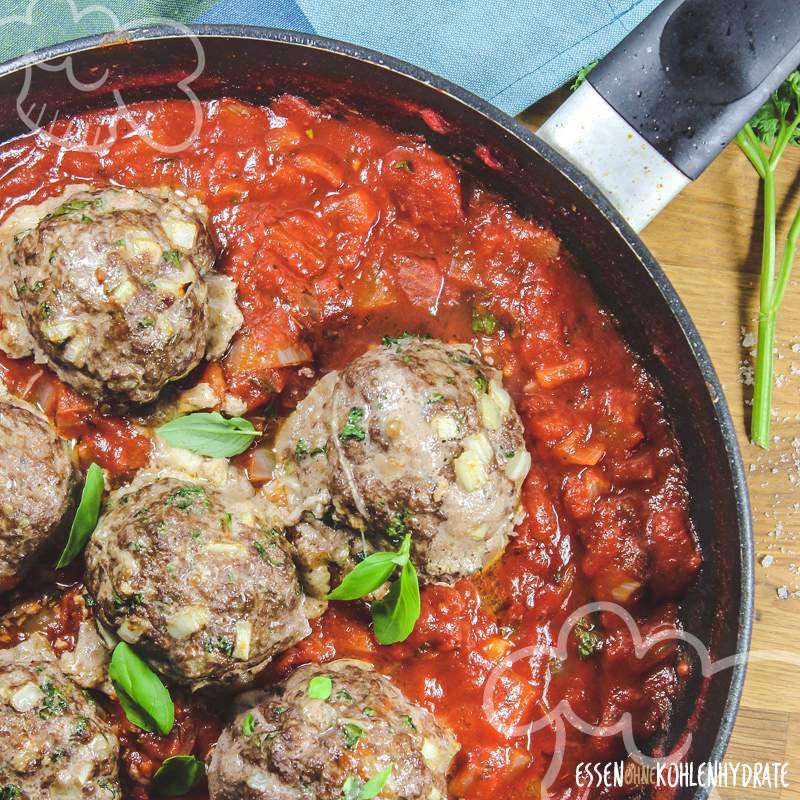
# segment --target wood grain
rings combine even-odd
[[[750,444],[747,435],[753,387],[741,379],[751,369],[757,303],[761,226],[759,179],[738,148],[730,145],[711,167],[643,231],[642,238],[667,273],[699,329],[719,375],[734,418],[748,474],[755,530],[756,588],[752,651],[743,700],[727,755],[729,761],[787,761],[790,787],[777,790],[716,789],[713,798],[800,798],[800,284],[800,267],[793,278],[780,315],[776,345],[777,386],[774,399],[772,447],[766,452]],[[792,148],[783,156],[778,176],[778,199],[782,210],[779,243],[785,236],[789,213],[800,205],[800,148]],[[560,103],[563,93],[546,98],[520,117],[533,130]],[[779,651],[768,657],[758,657],[759,651]]]

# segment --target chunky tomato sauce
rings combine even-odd
[[[503,375],[522,417],[534,465],[522,491],[526,516],[503,558],[485,574],[450,587],[428,586],[422,591],[422,616],[409,641],[381,648],[371,634],[368,615],[358,603],[334,604],[313,626],[313,634],[271,665],[261,680],[272,681],[302,662],[350,656],[371,660],[406,692],[454,730],[462,746],[450,776],[450,796],[472,800],[538,797],[543,784],[556,796],[585,797],[574,785],[575,763],[626,757],[620,736],[589,735],[553,713],[562,700],[586,723],[609,727],[629,714],[637,743],[644,748],[664,732],[690,667],[677,647],[663,642],[637,660],[628,628],[613,611],[588,615],[573,627],[562,659],[553,653],[563,625],[573,611],[591,600],[616,603],[634,616],[644,637],[679,625],[678,602],[701,564],[689,518],[683,463],[655,387],[641,368],[551,229],[523,217],[417,138],[400,135],[354,114],[332,113],[287,95],[263,109],[230,99],[206,103],[200,134],[176,155],[151,146],[131,128],[139,124],[152,142],[179,145],[192,129],[193,109],[177,100],[140,104],[125,122],[104,111],[55,125],[54,133],[67,139],[60,146],[40,133],[0,147],[0,212],[58,193],[68,183],[184,186],[208,205],[221,269],[237,280],[245,324],[225,358],[190,377],[242,398],[252,414],[263,417],[265,406],[280,415],[291,409],[318,377],[393,334],[407,330],[448,340],[473,341]],[[122,479],[146,462],[149,440],[129,422],[104,416],[36,365],[1,359],[0,374],[15,392],[39,401],[64,435],[76,439],[82,462],[97,461]],[[177,727],[167,739],[136,730],[117,712],[131,797],[146,798],[148,780],[164,757],[184,752],[205,753],[216,738],[226,704],[178,698]],[[115,122],[118,134],[91,153],[77,145],[107,139]],[[554,756],[562,763],[554,783],[547,771]],[[509,730],[533,722],[536,730]]]

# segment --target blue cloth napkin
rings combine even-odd
[[[463,86],[510,113],[516,114],[544,95],[571,79],[580,67],[609,51],[618,41],[658,4],[659,0],[372,0],[150,0],[0,0],[0,58],[7,59],[43,45],[125,25],[140,18],[157,16],[187,22],[251,24],[310,32],[358,43],[422,66]]]

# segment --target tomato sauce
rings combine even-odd
[[[194,119],[192,107],[180,101],[149,102],[130,108],[126,121],[104,111],[57,123],[51,131],[64,140],[60,145],[41,133],[0,146],[0,215],[21,202],[37,202],[77,182],[137,187],[170,184],[198,194],[209,208],[220,269],[236,280],[245,323],[223,360],[192,375],[241,398],[255,415],[268,403],[279,415],[289,411],[323,372],[341,366],[381,340],[406,330],[474,344],[500,370],[522,417],[534,465],[522,491],[526,515],[502,559],[484,574],[454,585],[423,588],[421,618],[408,641],[386,648],[375,643],[364,606],[333,603],[308,637],[271,664],[260,680],[274,681],[302,662],[346,656],[369,660],[455,731],[462,747],[450,773],[450,796],[472,800],[539,797],[543,787],[561,798],[586,796],[574,783],[576,762],[626,758],[621,737],[585,734],[553,712],[566,704],[585,722],[609,728],[628,714],[640,748],[659,740],[690,669],[678,646],[664,642],[637,659],[625,622],[611,610],[589,615],[574,625],[561,656],[554,655],[562,628],[574,610],[591,600],[613,603],[629,612],[644,636],[680,627],[678,603],[702,562],[688,515],[684,465],[657,392],[554,233],[545,224],[525,218],[423,143],[357,116],[284,95],[265,109],[229,99],[204,103],[201,131],[182,151],[168,155],[145,140],[175,147],[189,135]],[[64,435],[76,439],[82,462],[95,460],[122,479],[146,462],[149,440],[129,421],[106,417],[37,365],[0,358],[0,375],[13,390],[40,402]],[[141,733],[117,713],[131,798],[146,799],[148,781],[163,758],[185,751],[204,755],[218,734],[221,717],[211,704],[185,698],[178,701],[178,723],[170,738]],[[81,144],[107,141],[90,151]],[[547,772],[554,757],[561,768]]]

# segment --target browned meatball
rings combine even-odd
[[[97,613],[102,623],[135,648],[163,676],[194,689],[207,685],[242,685],[273,656],[311,632],[303,612],[302,595],[288,546],[280,531],[266,527],[240,513],[228,513],[221,491],[209,483],[161,477],[119,490],[104,513],[86,549],[86,585],[98,600]]]
[[[459,748],[452,732],[438,724],[430,713],[409,701],[386,677],[374,671],[368,663],[351,660],[338,660],[325,665],[307,665],[296,670],[285,683],[275,687],[272,695],[251,709],[238,715],[223,733],[209,758],[208,780],[211,800],[337,800],[343,797],[357,797],[360,787],[389,770],[378,797],[390,799],[435,800],[446,797],[446,775],[451,761]]]
[[[412,534],[412,556],[423,580],[449,582],[482,569],[501,554],[512,532],[522,484],[530,464],[519,417],[499,375],[466,346],[446,344],[436,340],[407,336],[386,342],[353,361],[339,373],[328,374],[307,396],[279,432],[276,445],[288,481],[297,483],[308,511],[366,533],[371,545],[379,549],[396,548],[406,531]],[[315,541],[327,538],[319,525],[299,525],[298,549],[308,563],[318,565],[313,552]]]
[[[121,789],[117,773],[118,742],[108,721],[100,708],[52,662],[19,659],[0,665],[0,796],[17,800],[53,800],[59,798],[80,798],[84,800],[121,800]]]
[[[38,554],[53,538],[72,505],[75,480],[69,445],[58,437],[48,421],[37,409],[23,402],[6,396],[0,398],[0,592],[16,586],[23,578]]]
[[[32,341],[30,347],[50,364],[62,380],[98,401],[115,406],[152,402],[166,384],[182,377],[200,363],[214,338],[207,280],[216,256],[204,224],[203,207],[166,190],[107,189],[77,192],[65,197],[63,203],[44,215],[35,226],[18,234],[6,253],[14,293]],[[24,347],[17,342],[12,354],[24,353]]]

